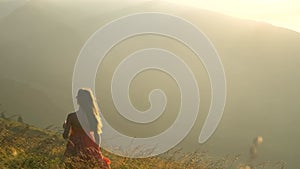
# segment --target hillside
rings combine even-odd
[[[24,123],[12,121],[1,117],[0,120],[0,164],[1,168],[6,169],[25,168],[23,169],[44,168],[57,169],[66,167],[67,159],[65,162],[62,160],[66,142],[62,137],[60,133],[48,130],[43,130]],[[102,150],[105,156],[111,159],[112,163],[111,165],[112,169],[184,169],[226,169],[231,168],[244,169],[246,166],[241,163],[237,156],[228,156],[218,159],[214,159],[203,153],[182,154],[179,149],[171,154],[166,153],[164,157],[156,157],[140,159],[133,159],[116,156],[104,150]],[[267,162],[256,166],[257,167],[265,166],[265,168],[274,167],[282,169],[284,167],[284,163],[271,163]],[[82,163],[72,164],[78,168],[92,168],[92,163],[83,162]],[[181,154],[182,155],[181,157],[177,156]]]

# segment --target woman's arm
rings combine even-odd
[[[101,143],[101,138],[99,133],[98,135],[98,133],[94,131],[95,142],[99,147]]]
[[[67,120],[64,122],[63,127],[64,128],[63,137],[64,139],[68,139],[70,131],[71,126],[70,117],[69,119],[70,115],[68,115]]]

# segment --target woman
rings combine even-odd
[[[64,158],[69,159],[68,167],[73,168],[94,168],[109,169],[110,159],[103,157],[99,147],[100,143],[100,137],[102,125],[97,104],[92,92],[90,89],[83,88],[78,90],[78,95],[76,96],[79,109],[75,112],[68,114],[67,119],[63,125],[64,129],[63,137],[68,140],[66,150],[64,154]],[[82,166],[78,166],[80,162]]]

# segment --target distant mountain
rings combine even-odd
[[[54,103],[54,99],[49,98],[49,95],[45,91],[48,89],[41,88],[38,86],[33,86],[33,84],[23,82],[16,80],[1,77],[1,93],[0,98],[2,106],[0,108],[1,111],[5,111],[5,115],[10,116],[15,115],[19,115],[23,117],[26,123],[33,124],[41,127],[45,127],[51,125],[58,125],[56,116],[62,111],[58,105]],[[40,121],[37,119],[46,119]]]

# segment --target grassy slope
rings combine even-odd
[[[60,159],[62,159],[65,148],[66,141],[61,136],[59,132],[44,130],[22,123],[0,118],[0,164],[1,168],[66,168],[64,162]],[[103,150],[104,155],[111,159],[112,162],[111,167],[114,169],[150,169],[154,168],[173,169],[179,169],[183,168],[192,169],[219,169],[236,168],[237,165],[239,169],[244,169],[244,167],[239,164],[238,158],[234,157],[230,157],[214,160],[210,159],[206,154],[198,153],[187,154],[178,159],[175,160],[174,155],[180,152],[175,152],[167,158],[157,157],[138,159],[133,159],[117,156]]]

